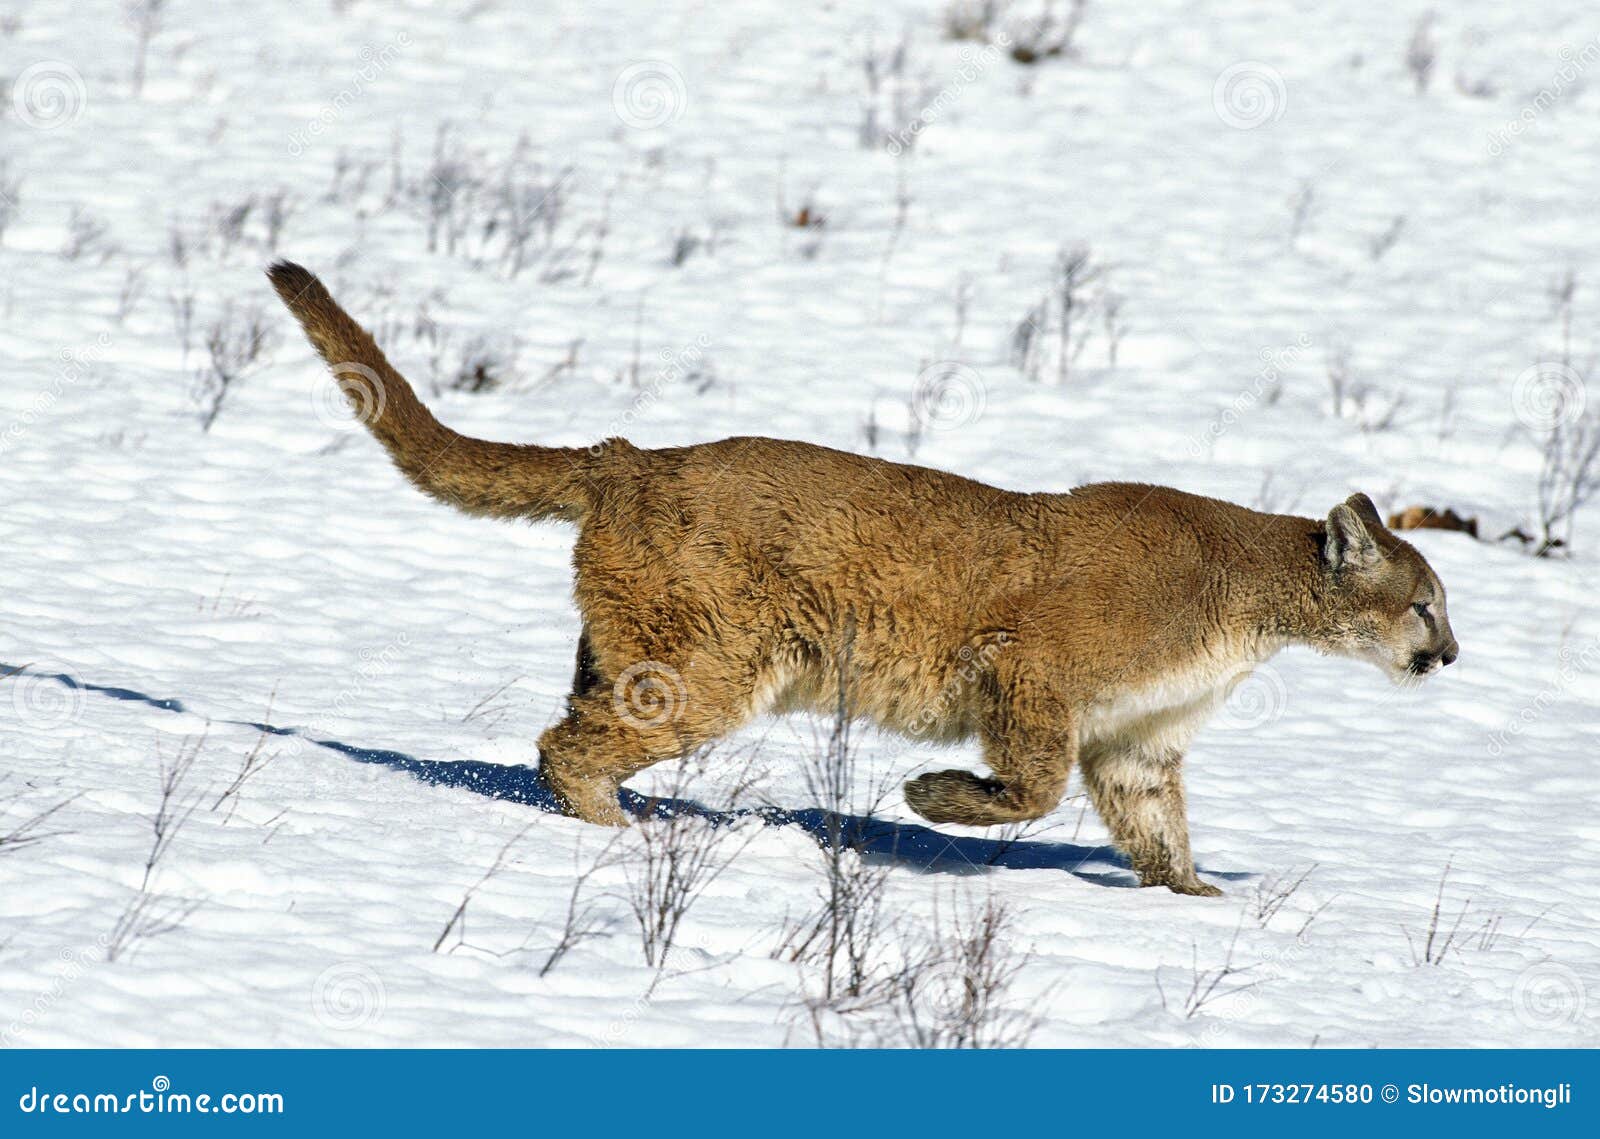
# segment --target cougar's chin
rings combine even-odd
[[[1397,687],[1404,689],[1414,689],[1420,687],[1430,672],[1417,672],[1408,667],[1395,668],[1391,667],[1386,670],[1392,683]]]

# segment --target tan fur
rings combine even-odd
[[[762,713],[830,709],[844,680],[856,714],[917,739],[980,740],[991,778],[957,770],[926,774],[905,785],[908,805],[932,822],[986,825],[1039,817],[1056,807],[1077,764],[1094,804],[1145,884],[1214,895],[1195,874],[1188,841],[1180,762],[1189,740],[1244,672],[1291,642],[1375,661],[1396,679],[1417,679],[1455,658],[1442,587],[1419,553],[1385,529],[1365,495],[1336,506],[1326,521],[1268,514],[1158,486],[1099,483],[1064,494],[1011,493],[950,474],[789,441],[750,437],[646,452],[616,438],[589,450],[520,446],[464,438],[437,422],[364,332],[304,268],[280,263],[269,272],[274,285],[401,471],[425,492],[476,514],[575,521],[575,596],[584,621],[568,714],[540,738],[541,770],[567,811],[590,822],[622,824],[618,787],[636,771],[704,745]],[[1421,599],[1433,601],[1427,618],[1411,609]]]

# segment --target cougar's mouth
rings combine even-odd
[[[1419,678],[1427,676],[1443,668],[1441,655],[1425,652],[1417,652],[1413,656],[1407,670],[1411,675]]]
[[[1407,670],[1413,676],[1424,677],[1432,674],[1453,663],[1457,657],[1458,651],[1453,641],[1450,645],[1437,652],[1419,651],[1414,653]]]

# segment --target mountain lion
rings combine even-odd
[[[1118,483],[1083,486],[1065,494],[1013,493],[943,472],[759,436],[648,451],[615,437],[588,449],[518,445],[467,438],[442,425],[312,273],[281,262],[268,275],[353,406],[405,476],[424,492],[472,514],[505,519],[563,519],[576,525],[575,596],[583,621],[567,714],[539,739],[541,773],[567,813],[598,824],[624,824],[618,789],[636,771],[703,746],[761,714],[834,707],[843,691],[851,713],[919,739],[980,741],[989,778],[954,769],[924,774],[904,785],[907,804],[929,822],[984,826],[1040,817],[1058,805],[1075,765],[1095,806],[1144,885],[1204,896],[1221,892],[1196,877],[1188,835],[1180,762],[1189,740],[1248,670],[1291,643],[1372,662],[1398,682],[1417,682],[1457,659],[1442,584],[1419,552],[1387,530],[1367,496],[1355,494],[1320,520],[1269,514],[1163,487]]]

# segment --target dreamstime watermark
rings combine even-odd
[[[0,1047],[12,1047],[21,1044],[26,1036],[46,1016],[72,985],[84,976],[91,968],[104,960],[104,952],[109,942],[108,935],[101,934],[90,947],[63,947],[57,956],[58,967],[55,975],[47,986],[38,992],[32,1001],[0,1031]]]
[[[670,124],[682,115],[688,104],[688,90],[682,75],[673,65],[661,60],[646,60],[630,64],[620,72],[613,84],[612,101],[614,111],[623,124],[634,130],[649,130]]]
[[[357,362],[340,362],[332,365],[329,371],[319,375],[312,392],[313,412],[317,421],[338,431],[352,431],[364,426],[369,427],[381,419],[386,408],[386,389],[373,369]]]
[[[1222,71],[1214,82],[1212,94],[1213,109],[1220,121],[1230,127],[1241,130],[1251,130],[1277,122],[1285,113],[1288,102],[1287,86],[1281,74],[1268,64],[1254,60],[1235,63]]]
[[[611,1020],[602,1031],[589,1036],[591,1044],[598,1049],[617,1047],[654,1002],[655,988],[651,988],[631,1002],[629,1006]],[[675,942],[666,948],[657,976],[669,976],[676,972],[689,971],[698,963],[697,952],[703,952],[707,947],[702,937],[694,937]],[[681,961],[687,957],[694,957],[695,961],[679,969],[673,966],[673,961]]]
[[[1588,999],[1587,989],[1583,980],[1575,970],[1555,962],[1543,962],[1522,971],[1513,985],[1512,1002],[1515,1016],[1520,1023],[1531,1029],[1543,1031],[1579,1024],[1586,1015]]]
[[[624,432],[646,412],[662,400],[669,390],[689,377],[699,374],[699,366],[711,342],[707,334],[702,334],[689,344],[676,350],[663,348],[660,353],[661,365],[621,415],[613,419],[602,433],[602,441],[589,446],[591,456],[598,456],[605,448],[604,440]]]
[[[1258,355],[1262,362],[1249,387],[1243,390],[1200,432],[1190,438],[1189,455],[1196,458],[1203,453],[1244,416],[1261,403],[1270,404],[1275,401],[1284,372],[1299,360],[1302,354],[1312,346],[1308,334],[1301,333],[1293,344],[1275,349],[1263,348]]]
[[[76,385],[94,365],[102,361],[111,342],[109,333],[101,333],[90,347],[63,347],[58,354],[57,365],[50,385],[36,396],[30,405],[0,431],[0,457],[4,456],[16,442],[26,435],[37,419],[46,414],[53,408],[67,389]]]
[[[19,122],[34,129],[50,130],[72,125],[82,114],[87,102],[87,91],[81,74],[70,64],[59,60],[48,60],[33,64],[26,68],[12,81],[11,94],[13,109]]]
[[[287,147],[290,156],[300,156],[311,142],[317,139],[342,118],[350,107],[365,97],[371,85],[391,67],[404,49],[411,47],[412,41],[408,33],[401,31],[388,43],[375,50],[368,44],[360,48],[361,65],[356,69],[348,83],[319,108],[318,112],[301,128],[291,132]]]
[[[1498,758],[1505,754],[1510,743],[1545,714],[1549,707],[1565,695],[1579,677],[1592,673],[1600,663],[1600,638],[1596,638],[1575,652],[1570,645],[1563,645],[1558,652],[1559,664],[1555,681],[1542,689],[1507,720],[1503,727],[1490,735],[1487,750],[1490,756]]]
[[[885,136],[884,145],[889,154],[897,157],[914,146],[917,138],[924,129],[940,120],[965,91],[995,63],[1001,59],[1012,41],[1005,32],[997,32],[992,42],[978,51],[969,46],[961,48],[959,65],[954,71],[952,80],[939,90],[908,123]]]
[[[18,1098],[18,1107],[25,1114],[282,1114],[285,1109],[283,1094],[274,1092],[248,1092],[201,1093],[173,1092],[171,1079],[164,1075],[156,1075],[148,1088],[123,1095],[106,1092],[56,1091],[33,1086]]]
[[[929,430],[951,430],[971,425],[979,419],[986,409],[987,389],[980,373],[969,365],[956,361],[937,361],[921,369],[916,378],[910,404],[911,415],[918,425]]]
[[[360,662],[351,681],[333,698],[331,705],[335,711],[344,714],[364,692],[369,682],[375,678],[389,673],[405,651],[412,645],[409,633],[401,632],[379,649],[361,649],[358,655]]]
[[[401,632],[379,649],[363,648],[358,654],[360,662],[349,680],[336,692],[327,705],[338,715],[347,715],[352,711],[372,681],[390,673],[412,643],[409,633]],[[324,732],[315,722],[292,733],[282,735],[287,753],[296,754],[320,745],[317,737]]]
[[[659,727],[677,720],[684,712],[688,699],[687,687],[680,673],[670,666],[658,661],[647,660],[635,663],[620,672],[614,684],[612,697],[613,709],[619,720],[638,731]]]
[[[312,1008],[317,1021],[325,1027],[340,1032],[367,1027],[381,1019],[387,1008],[387,990],[380,975],[370,967],[360,963],[347,961],[334,964],[323,971],[314,982],[311,995]]]
[[[1580,78],[1600,57],[1600,35],[1576,50],[1569,45],[1563,45],[1558,52],[1560,63],[1549,82],[1537,91],[1516,116],[1498,128],[1489,132],[1487,150],[1491,157],[1499,157],[1511,142],[1527,131],[1540,116],[1577,87]]]
[[[1223,704],[1210,724],[1221,731],[1249,731],[1276,721],[1282,716],[1288,701],[1288,690],[1279,673],[1269,665],[1246,664],[1235,671],[1223,681]]]
[[[994,661],[1011,643],[1009,634],[1002,630],[976,647],[965,645],[957,652],[956,665],[934,699],[923,706],[907,732],[912,736],[937,733],[953,711],[958,708],[965,694],[993,669]]]
[[[999,988],[990,988],[996,978],[992,975],[986,977],[974,970],[972,961],[952,960],[929,967],[918,967],[909,991],[903,992],[902,1001],[919,1005],[936,1025],[931,1035],[977,1042],[977,1038],[985,1029],[998,1027],[1002,1021],[1013,1021],[1028,1014],[1012,1002],[999,1003]],[[944,1032],[939,1032],[937,1026],[943,1026]]]
[[[1264,959],[1245,968],[1234,970],[1235,974],[1244,973],[1243,983],[1218,998],[1214,1004],[1193,1005],[1195,1013],[1204,1008],[1208,1022],[1202,1034],[1188,1042],[1191,1047],[1218,1047],[1229,1025],[1250,1015],[1257,1007],[1260,1000],[1258,988],[1268,983],[1288,979],[1290,967],[1307,953],[1311,945],[1306,926],[1302,926],[1289,944],[1281,947]],[[1214,973],[1222,983],[1230,967],[1226,963]]]
[[[9,681],[11,708],[15,722],[43,731],[58,730],[76,722],[82,716],[86,703],[86,691],[81,685],[51,673],[31,671],[31,667],[0,673],[0,680]]]
[[[1547,432],[1576,421],[1583,415],[1587,401],[1586,385],[1580,374],[1568,364],[1544,360],[1525,369],[1514,379],[1512,387],[1512,407],[1517,419],[1526,426],[1536,431]]]

